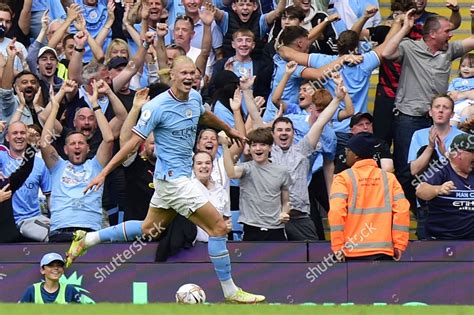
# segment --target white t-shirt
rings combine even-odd
[[[5,37],[3,41],[1,42],[0,43],[0,53],[2,53],[6,61],[7,55],[7,48],[12,39]],[[21,43],[17,41],[16,43],[15,41],[15,46],[23,55],[25,59],[25,61],[28,54],[28,53],[24,45]],[[20,72],[24,70],[24,69],[20,60],[18,57],[15,57],[14,68],[15,71]]]

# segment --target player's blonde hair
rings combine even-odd
[[[194,61],[190,58],[186,56],[176,56],[178,57],[174,58],[170,69],[173,70],[178,64],[185,63],[192,63],[194,66]]]

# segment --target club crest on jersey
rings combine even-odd
[[[96,19],[98,15],[99,14],[95,11],[97,10],[93,10],[91,11],[90,11],[88,15],[90,19]]]
[[[168,177],[172,177],[174,173],[173,174],[173,170],[169,170],[168,173]]]
[[[185,114],[187,118],[191,118],[193,114],[192,109],[187,109],[185,112]]]

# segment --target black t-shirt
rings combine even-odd
[[[426,182],[431,185],[441,185],[447,181],[452,181],[456,189],[452,191],[449,195],[440,195],[427,202],[428,208],[428,215],[425,227],[427,236],[439,239],[474,239],[474,174],[472,171],[467,179],[458,175],[453,169],[450,163],[446,163],[440,168],[432,169],[430,173],[425,172]]]
[[[126,184],[125,220],[144,220],[148,211],[150,201],[155,190],[153,180],[153,176],[155,165],[145,158],[137,154],[134,161],[127,167],[124,167]]]
[[[130,92],[129,94],[122,94],[119,92],[114,92],[123,104],[126,109],[127,112],[131,112],[130,111],[133,106],[133,101],[136,93],[137,92],[129,88]]]

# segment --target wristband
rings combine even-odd
[[[23,110],[19,108],[17,108],[16,111],[22,113],[23,113]]]
[[[92,108],[94,112],[102,108],[100,106],[96,106]]]
[[[77,48],[75,45],[74,49],[75,51],[80,52],[81,52],[81,53],[85,51],[85,48]]]
[[[142,45],[143,45],[143,46],[146,50],[150,47],[150,43],[149,45],[145,40]]]
[[[39,114],[44,111],[44,108],[40,108],[37,112],[36,110],[36,114]]]

